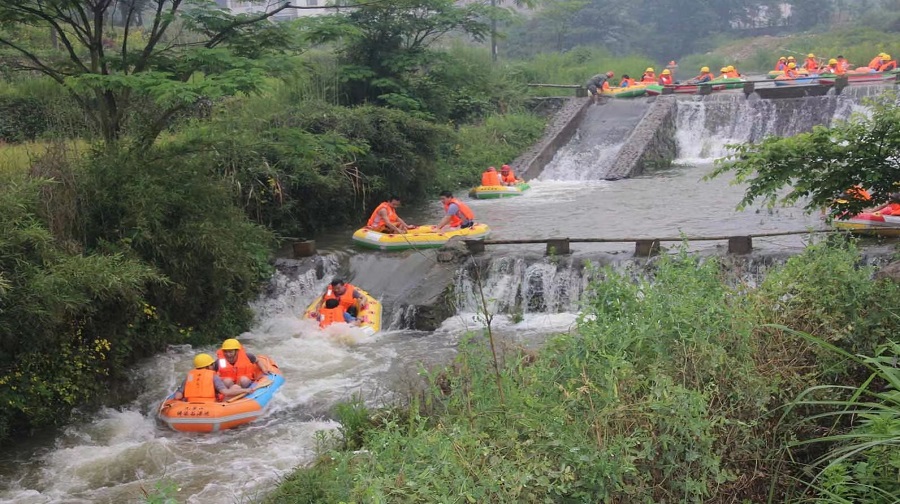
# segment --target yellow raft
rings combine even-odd
[[[455,236],[460,236],[470,239],[476,239],[483,238],[489,235],[491,229],[486,224],[476,223],[472,227],[463,229],[453,228],[447,228],[442,232],[438,232],[434,226],[420,226],[410,230],[404,234],[394,234],[382,233],[365,228],[358,229],[353,235],[353,241],[358,245],[363,247],[381,250],[395,250],[437,248],[443,245],[451,238]]]
[[[361,289],[354,287],[359,293],[363,295],[364,305],[359,311],[357,318],[361,323],[359,327],[362,328],[367,335],[372,335],[380,331],[382,326],[382,304],[367,292]],[[323,296],[319,296],[310,304],[304,313],[303,318],[316,320],[314,314],[321,301]]]

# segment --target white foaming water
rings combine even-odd
[[[829,95],[825,96],[790,99],[764,100],[755,95],[745,99],[743,94],[723,94],[677,101],[677,122],[676,139],[678,148],[677,163],[691,165],[704,164],[729,155],[728,144],[753,143],[758,142],[769,136],[787,137],[811,130],[816,125],[830,125],[833,121],[848,119],[853,112],[868,113],[868,108],[862,104],[862,99],[882,93],[885,88],[881,86],[847,87],[841,96]]]
[[[577,133],[573,140],[557,152],[551,161],[544,169],[539,178],[544,181],[581,181],[596,180],[601,177],[597,174],[605,167],[611,166],[624,143],[586,145],[582,142],[590,142],[581,138],[581,133]]]

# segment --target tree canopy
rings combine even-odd
[[[900,191],[900,107],[894,94],[890,93],[867,102],[871,115],[855,114],[847,121],[837,123],[831,127],[817,126],[810,132],[786,138],[771,137],[758,144],[732,145],[733,154],[716,162],[718,166],[710,177],[732,172],[736,174],[735,182],[749,184],[741,204],[745,206],[759,200],[769,205],[803,202],[806,210],[813,211],[828,207],[831,217],[848,218],[867,207],[888,202],[891,194]],[[856,186],[864,188],[872,194],[871,202],[845,196],[848,190]]]
[[[139,114],[144,119],[130,131],[141,146],[150,144],[174,116],[201,100],[256,91],[262,81],[261,57],[268,49],[285,47],[289,36],[288,26],[265,22],[290,4],[263,14],[234,15],[209,0],[10,0],[0,3],[0,63],[13,70],[36,72],[47,76],[65,87],[82,108],[107,143],[116,142],[128,128],[130,119]]]

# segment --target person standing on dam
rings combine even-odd
[[[599,98],[600,92],[604,89],[609,89],[608,79],[614,77],[614,72],[609,71],[604,74],[598,74],[590,78],[585,85],[587,88],[591,99],[595,104]]]

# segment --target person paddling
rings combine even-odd
[[[516,177],[510,166],[506,164],[501,166],[500,178],[502,185],[511,186],[516,185],[521,182]]]
[[[191,370],[174,395],[174,399],[189,401],[212,400],[221,401],[226,398],[240,395],[250,391],[248,388],[237,386],[228,387],[213,368],[217,360],[207,353],[196,354],[193,360],[194,369]]]
[[[444,218],[434,227],[439,231],[444,227],[448,225],[453,228],[465,229],[473,226],[475,216],[473,211],[465,204],[456,199],[450,191],[443,191],[439,198],[444,208],[445,214]]]
[[[405,234],[411,227],[397,215],[396,209],[400,207],[401,201],[399,196],[393,195],[375,209],[368,220],[366,227],[371,230],[383,233],[396,234]]]
[[[501,178],[497,172],[495,166],[490,166],[482,175],[481,186],[498,186],[502,185]]]
[[[266,374],[270,371],[264,361],[258,359],[254,354],[246,352],[238,339],[230,338],[224,341],[221,347],[217,352],[217,358],[214,367],[218,375],[227,387],[231,387],[236,384],[243,388],[247,388],[262,375]]]

